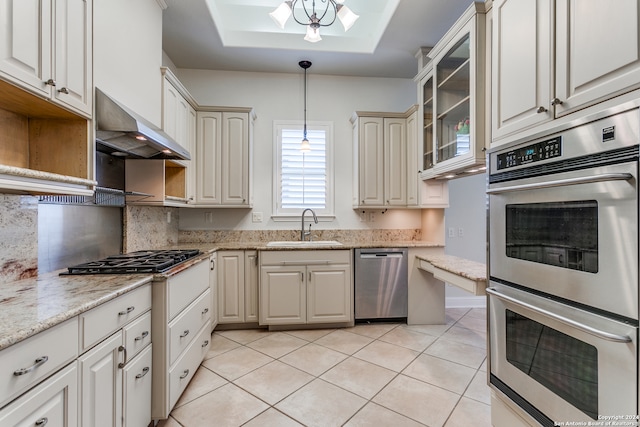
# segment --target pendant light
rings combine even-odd
[[[309,141],[307,137],[307,69],[311,67],[312,63],[308,60],[304,60],[299,62],[299,66],[304,69],[304,123],[303,138],[301,144],[300,151],[304,153],[310,151],[311,149]]]

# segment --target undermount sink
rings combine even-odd
[[[314,247],[337,246],[342,246],[341,242],[330,240],[325,241],[272,241],[267,243],[267,247]]]

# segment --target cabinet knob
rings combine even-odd
[[[51,78],[46,81],[44,81],[44,84],[47,85],[55,87],[56,86],[56,82],[52,79]]]
[[[65,94],[69,94],[69,92],[67,88],[65,87],[60,88],[62,89],[57,90],[57,92]]]
[[[35,422],[35,426],[41,427],[46,425],[48,422],[48,418],[46,417],[44,417],[39,419]]]
[[[560,99],[556,97],[557,98],[555,98],[551,101],[551,105],[553,106],[558,105],[562,105],[563,103],[564,102],[560,100]]]
[[[538,113],[544,113],[548,111],[545,107],[541,106],[535,111]]]

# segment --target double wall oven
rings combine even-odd
[[[546,137],[491,151],[489,155],[489,306],[490,386],[541,424],[552,426],[570,422],[587,423],[625,420],[636,426],[638,411],[638,146],[640,140],[640,112],[636,108],[598,119]]]

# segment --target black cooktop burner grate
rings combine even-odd
[[[74,275],[85,274],[124,274],[147,273],[158,273],[163,272],[185,261],[198,255],[200,251],[196,249],[188,249],[184,250],[151,250],[139,251],[111,256],[100,260],[85,263],[70,267],[68,267],[68,271],[62,274]]]

